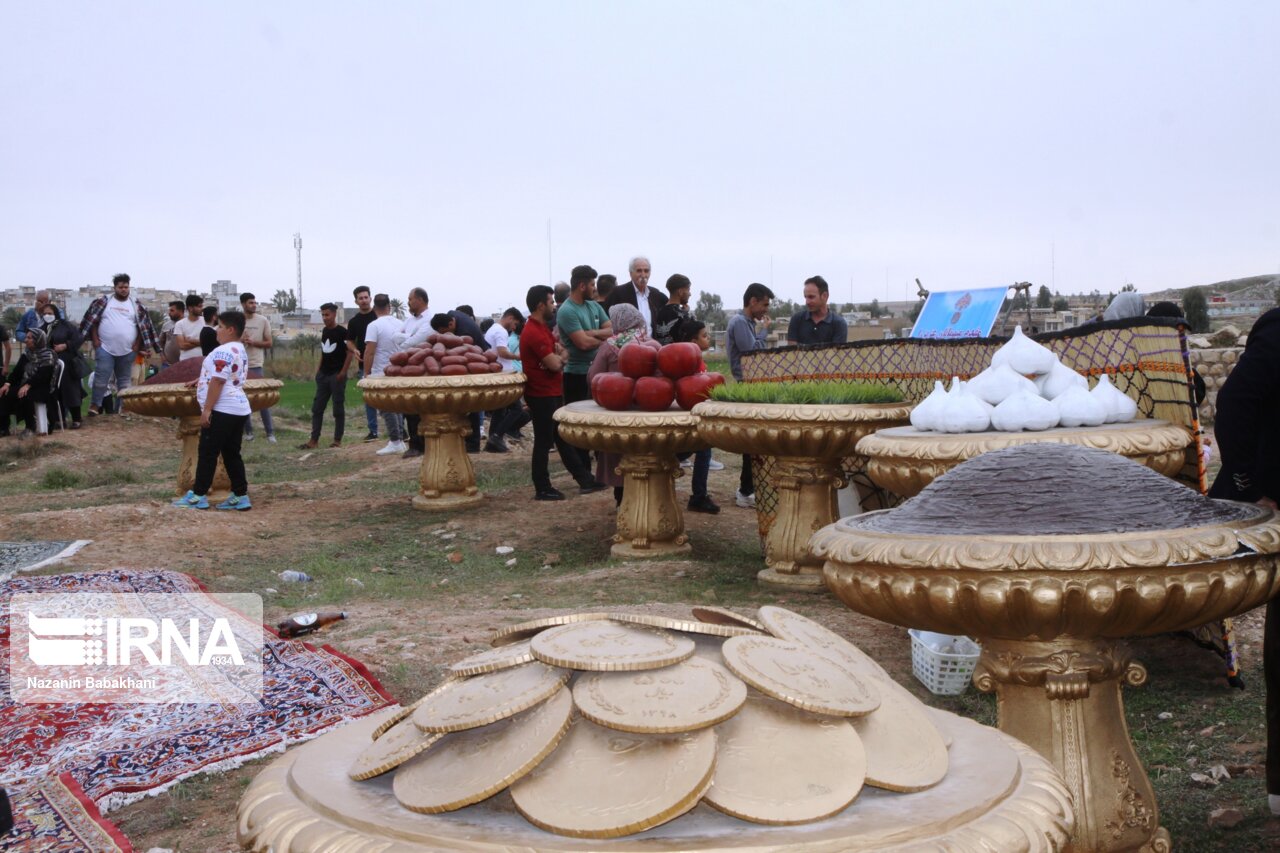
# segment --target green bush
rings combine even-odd
[[[52,490],[67,488],[74,488],[80,485],[82,481],[80,475],[61,467],[55,467],[47,470],[41,481],[42,488]]]

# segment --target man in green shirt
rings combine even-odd
[[[604,309],[595,299],[596,270],[587,265],[573,267],[570,279],[570,295],[556,312],[556,324],[561,342],[569,354],[563,370],[563,391],[566,404],[590,399],[587,374],[595,356],[595,351],[612,333],[610,322]],[[579,449],[585,463],[589,458],[589,452]]]

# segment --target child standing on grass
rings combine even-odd
[[[231,483],[232,493],[228,499],[216,505],[218,510],[250,510],[251,506],[241,448],[245,426],[251,414],[251,408],[243,387],[248,371],[248,356],[240,340],[245,328],[245,315],[238,311],[226,311],[219,315],[217,333],[218,346],[204,358],[199,378],[193,382],[201,410],[201,428],[194,488],[173,504],[178,508],[208,509],[207,493],[212,483],[220,455]]]

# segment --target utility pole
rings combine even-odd
[[[297,263],[297,289],[298,293],[297,306],[297,310],[301,310],[303,306],[302,273],[302,240],[299,232],[293,235],[293,244],[296,251]]]

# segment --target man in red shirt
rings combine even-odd
[[[579,484],[581,494],[588,494],[606,489],[606,485],[596,480],[579,455],[559,436],[554,414],[563,404],[562,370],[566,353],[555,341],[551,324],[555,309],[553,288],[538,284],[529,289],[526,300],[529,318],[520,337],[520,354],[526,379],[525,399],[532,419],[534,438],[532,453],[532,477],[535,488],[535,500],[553,501],[564,500],[565,496],[552,485],[548,469],[550,448],[554,443],[566,468]]]

